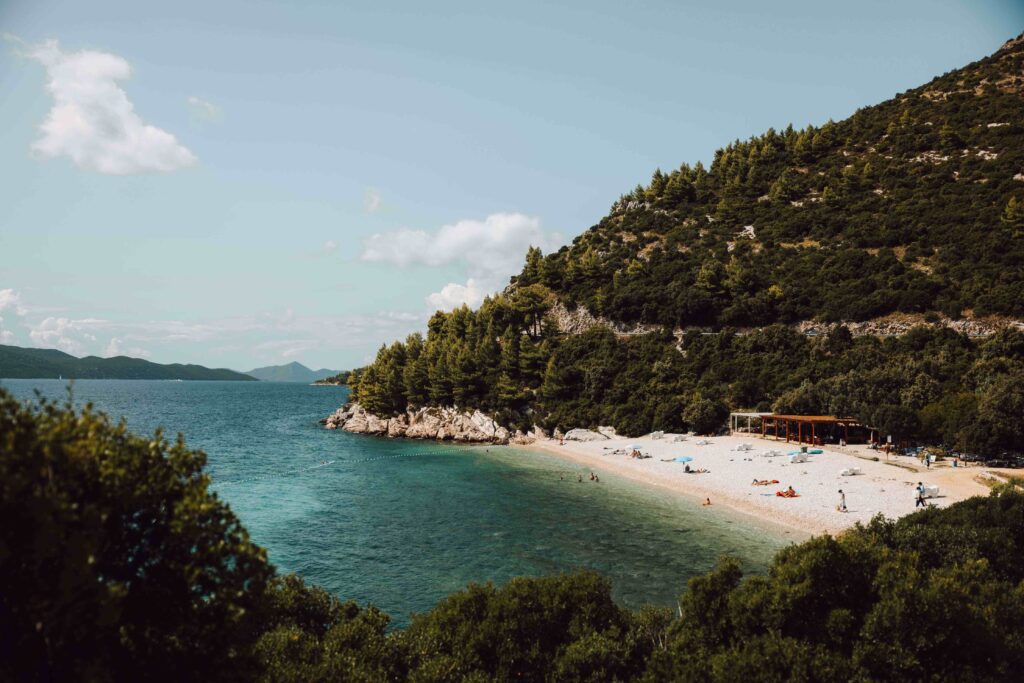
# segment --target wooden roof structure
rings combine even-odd
[[[787,443],[794,439],[799,443],[808,442],[815,445],[820,445],[819,427],[832,426],[842,427],[844,439],[849,440],[849,426],[861,426],[855,418],[824,415],[795,415],[773,414],[761,418],[762,436],[767,436],[769,424],[776,439],[781,439],[780,431],[784,431]]]

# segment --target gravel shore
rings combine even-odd
[[[811,535],[839,532],[880,513],[893,519],[915,511],[915,487],[918,481],[939,486],[940,494],[927,502],[942,507],[975,495],[987,495],[988,488],[975,480],[981,468],[952,468],[943,463],[930,469],[919,468],[916,459],[891,457],[859,447],[848,448],[841,452],[824,448],[822,454],[808,456],[808,462],[792,463],[787,453],[800,449],[794,444],[763,439],[756,435],[701,437],[689,436],[686,441],[674,442],[671,436],[657,440],[649,436],[634,438],[621,437],[589,442],[540,440],[522,448],[542,449],[584,465],[598,472],[611,473],[701,499],[710,498],[713,506],[726,506],[769,523]],[[690,468],[710,470],[703,474],[687,474],[683,463],[663,461],[678,456],[691,456]],[[847,512],[837,511],[840,488],[846,493]],[[784,498],[775,495],[791,485],[800,497]],[[650,459],[634,459],[628,453],[635,444]],[[858,466],[863,474],[842,477],[839,471]],[[752,486],[753,480],[778,480],[779,484]],[[782,456],[766,457],[766,451],[780,451]],[[742,444],[750,444],[752,451],[737,450]],[[615,454],[622,449],[628,454]]]

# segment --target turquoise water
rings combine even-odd
[[[74,384],[75,403],[90,401],[113,416],[125,416],[133,432],[151,432],[162,424],[170,434],[184,432],[188,445],[206,450],[216,493],[226,500],[280,569],[296,572],[345,599],[377,604],[402,626],[410,613],[426,611],[443,596],[472,582],[503,582],[516,575],[542,575],[584,567],[599,570],[612,580],[617,600],[634,607],[647,602],[672,606],[691,575],[709,570],[723,552],[740,558],[750,571],[762,571],[773,553],[789,541],[743,519],[603,473],[599,484],[590,483],[583,467],[547,454],[501,447],[465,446],[363,437],[325,429],[317,422],[345,401],[346,388],[275,383],[191,382],[83,380]],[[65,384],[55,380],[0,380],[0,385],[20,398],[32,398],[36,389],[52,399],[65,396]],[[585,483],[575,481],[583,471]]]

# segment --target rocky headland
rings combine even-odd
[[[480,411],[465,411],[454,408],[427,407],[416,409],[411,408],[405,413],[389,417],[381,417],[369,412],[356,402],[346,404],[320,422],[328,429],[339,429],[353,433],[398,438],[431,439],[471,443],[507,444],[514,439],[528,438],[520,432],[513,434]]]
[[[356,402],[349,402],[319,422],[332,431],[338,429],[352,433],[396,438],[428,439],[454,442],[528,445],[550,436],[544,429],[535,425],[527,434],[519,430],[512,432],[479,410],[460,410],[456,407],[437,407],[409,408],[406,413],[388,417],[381,417],[368,411]],[[594,431],[580,428],[572,429],[564,433],[557,429],[551,434],[551,438],[560,441],[578,441],[582,442],[613,439],[618,436],[613,427],[603,426]]]

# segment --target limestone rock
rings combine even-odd
[[[609,437],[601,433],[585,429],[576,428],[568,431],[564,436],[564,440],[586,442],[602,440],[607,440]]]
[[[456,408],[434,408],[409,409],[407,413],[390,418],[382,418],[367,411],[355,402],[344,406],[320,421],[328,429],[340,429],[354,433],[424,439],[452,440],[461,442],[507,444],[510,438],[510,432],[481,411],[461,411]]]
[[[610,439],[617,437],[616,429],[611,426],[599,426],[596,431],[601,434]]]
[[[529,445],[535,442],[536,440],[532,435],[523,433],[521,430],[517,430],[510,439],[511,443],[519,445]]]

